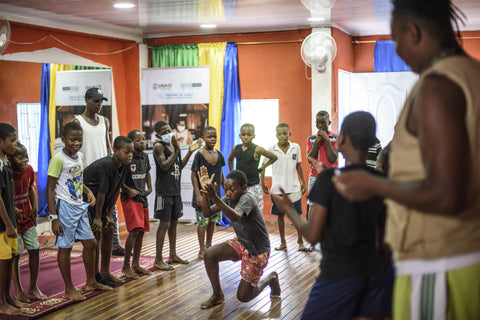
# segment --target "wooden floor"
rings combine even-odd
[[[274,271],[278,271],[282,291],[281,298],[271,301],[269,288],[265,289],[258,297],[247,303],[241,303],[236,298],[236,289],[240,280],[240,262],[225,261],[220,264],[220,278],[226,301],[224,303],[207,310],[200,310],[200,304],[210,296],[212,291],[203,263],[197,259],[198,243],[196,232],[196,225],[178,224],[177,253],[183,258],[190,260],[190,265],[175,265],[175,271],[155,271],[151,276],[146,276],[118,287],[112,291],[73,305],[46,316],[41,319],[67,319],[72,320],[119,319],[299,319],[308,297],[311,287],[319,272],[320,253],[316,251],[308,253],[298,251],[296,231],[292,225],[286,225],[288,251],[272,251],[265,274]],[[155,233],[159,223],[151,223],[151,233],[146,233],[142,255],[155,256]],[[220,243],[234,236],[233,228],[217,227],[212,244]],[[272,248],[280,243],[276,224],[268,224]],[[126,231],[121,231],[122,244],[126,237]],[[168,240],[163,252],[168,255]]]

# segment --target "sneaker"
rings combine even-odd
[[[118,247],[112,250],[112,255],[117,256],[124,256],[125,252],[125,249],[121,246]]]

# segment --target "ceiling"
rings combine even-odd
[[[314,27],[333,26],[353,36],[390,33],[389,24],[391,5],[390,0],[182,0],[123,0],[136,4],[132,9],[115,9],[112,4],[119,1],[107,0],[0,0],[0,16],[4,16],[7,20],[62,29],[133,40],[140,42],[145,38],[198,35],[293,30]],[[475,0],[452,0],[467,15],[466,24],[461,30],[480,30],[480,0]],[[200,29],[202,23],[209,23],[218,25],[215,29]],[[311,17],[323,19],[317,22],[307,21]],[[309,10],[303,3],[308,4],[314,10]]]

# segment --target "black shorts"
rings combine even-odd
[[[166,197],[160,196],[156,196],[155,203],[155,207],[154,218],[163,221],[177,220],[183,216],[183,205],[182,201],[181,196],[167,196]]]
[[[300,199],[293,203],[294,210],[295,209],[300,216],[302,213],[302,199]],[[284,213],[281,213],[274,203],[273,199],[272,197],[272,201],[271,214],[276,215],[284,215]]]

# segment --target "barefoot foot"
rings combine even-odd
[[[160,270],[165,271],[169,271],[174,270],[174,268],[168,264],[162,261],[159,262],[155,261],[154,263],[154,267]]]
[[[306,248],[303,243],[299,243],[298,251],[305,252],[310,252],[310,249]]]
[[[271,291],[271,295],[270,295],[272,299],[275,298],[279,298],[281,294],[281,290],[278,278],[278,276],[277,272],[272,272],[271,275],[272,279],[270,283]]]
[[[275,248],[275,250],[280,251],[285,251],[287,248],[286,244],[281,244],[279,247]]]
[[[169,255],[169,259],[168,263],[174,263],[185,264],[189,264],[189,261],[187,260],[185,260],[176,255],[170,256]]]
[[[28,292],[29,294],[34,295],[37,299],[41,300],[45,300],[47,297],[46,295],[41,292],[38,288],[32,288],[34,289],[29,289]]]
[[[205,250],[202,251],[201,249],[198,254],[198,258],[199,260],[203,260],[204,258],[204,256]]]
[[[85,291],[89,291],[87,292],[94,291],[110,291],[114,289],[110,286],[99,283],[95,281],[95,282],[91,284],[87,284],[85,287]]]
[[[75,290],[71,292],[65,292],[65,297],[66,297],[75,301],[81,301],[86,299],[86,298],[79,290]]]
[[[22,291],[17,292],[19,293],[15,293],[15,300],[22,303],[29,303],[30,301],[31,300],[26,297],[24,292]]]
[[[224,296],[223,295],[219,297],[212,295],[210,298],[201,304],[201,309],[207,309],[219,304],[223,303],[225,300]]]
[[[0,307],[0,314],[13,315],[20,314],[22,310],[12,305],[5,303],[1,306]]]
[[[137,274],[131,269],[130,265],[126,264],[124,264],[124,266],[122,268],[122,272],[125,276],[126,278],[133,279],[137,279],[139,278]]]
[[[8,297],[5,297],[5,299],[6,303],[14,307],[21,308],[28,307],[28,304],[14,299],[8,295]]]
[[[140,273],[146,275],[151,275],[152,273],[151,271],[144,268],[138,265],[134,266],[132,266],[132,270],[137,273]]]
[[[116,283],[122,283],[125,281],[109,273],[101,273],[102,277],[109,281]]]

